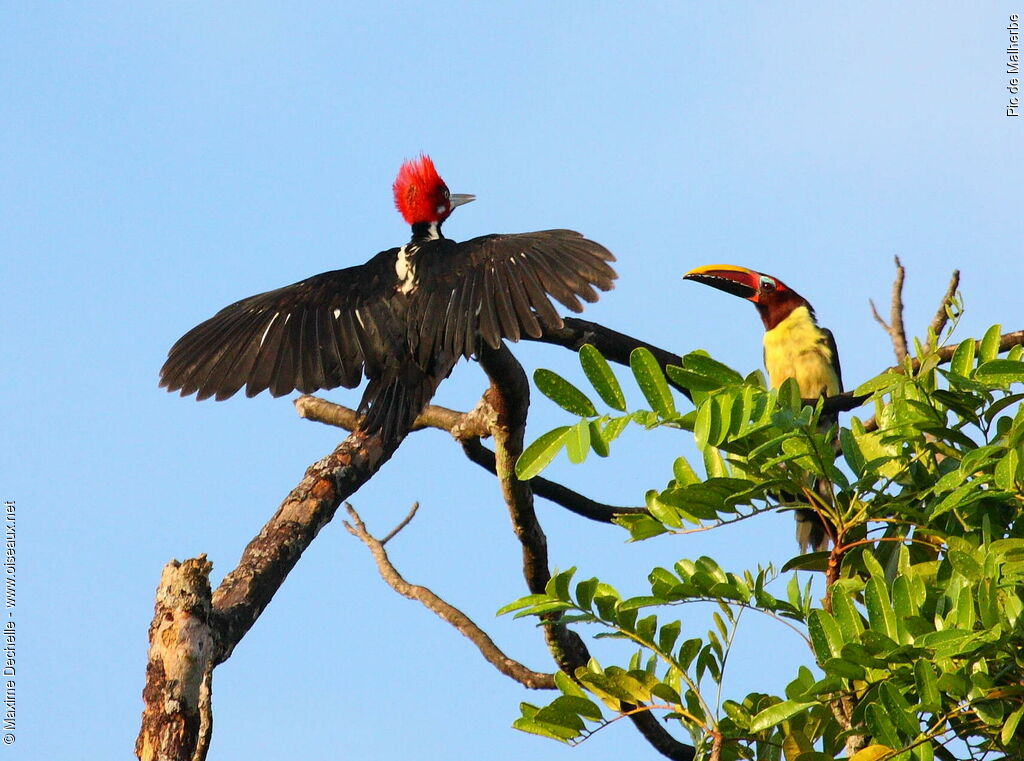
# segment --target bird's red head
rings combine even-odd
[[[802,306],[810,307],[809,303],[801,296],[775,277],[734,265],[709,265],[692,269],[683,278],[693,280],[751,301],[755,304],[767,329],[772,329],[796,308]]]
[[[437,172],[433,162],[429,156],[422,154],[419,158],[406,161],[401,167],[393,186],[396,207],[409,225],[436,223],[439,224],[447,218],[455,207],[473,200],[474,196],[469,195],[451,194],[448,188]]]

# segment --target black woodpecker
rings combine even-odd
[[[393,185],[395,204],[413,231],[409,243],[379,253],[364,264],[315,275],[291,285],[237,301],[186,333],[171,349],[161,372],[160,385],[185,396],[194,393],[197,399],[228,399],[244,386],[249,397],[268,389],[273,396],[339,387],[356,388],[365,374],[369,381],[358,408],[364,416],[359,430],[399,441],[460,358],[475,355],[481,340],[496,350],[503,339],[517,340],[563,326],[552,299],[576,313],[599,297],[596,290],[609,291],[617,274],[609,264],[615,257],[602,246],[569,229],[515,234],[491,234],[459,243],[444,237],[440,228],[455,208],[475,199],[472,195],[451,194],[427,155],[403,164]]]

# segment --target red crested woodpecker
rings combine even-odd
[[[772,388],[779,388],[786,379],[796,379],[802,397],[808,399],[820,396],[832,396],[842,392],[841,370],[838,352],[832,333],[817,324],[814,311],[809,302],[775,277],[734,265],[710,265],[696,268],[687,273],[683,278],[696,281],[753,302],[764,324],[764,362]],[[802,549],[826,550],[834,531],[815,511],[804,508],[796,511],[798,541]],[[819,491],[831,490],[827,483],[816,484]],[[823,421],[827,427],[835,419]],[[830,493],[823,498],[832,499]]]
[[[413,231],[409,243],[379,253],[364,264],[315,275],[288,286],[239,300],[186,333],[171,349],[161,372],[161,386],[184,395],[196,393],[198,399],[228,399],[244,386],[249,397],[268,389],[273,396],[339,387],[356,388],[365,374],[369,381],[359,405],[362,431],[400,440],[459,359],[476,354],[480,340],[496,350],[503,339],[534,337],[563,325],[551,299],[576,312],[583,311],[581,301],[595,302],[598,290],[610,290],[617,275],[609,264],[615,257],[602,246],[571,230],[486,235],[459,243],[444,237],[440,228],[455,208],[475,199],[472,195],[451,194],[427,155],[403,164],[393,185],[396,206]]]

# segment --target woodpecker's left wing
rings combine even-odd
[[[545,329],[559,329],[563,322],[551,302],[552,297],[573,312],[583,311],[581,300],[593,303],[599,298],[596,290],[609,291],[617,274],[608,263],[616,260],[611,251],[571,230],[547,230],[529,233],[488,235],[457,243],[444,238],[433,242],[439,250],[417,261],[419,292],[411,308],[419,325],[417,356],[422,364],[424,358],[439,352],[470,357],[475,351],[478,336],[497,349],[503,338],[518,341],[522,336],[539,337]]]
[[[160,373],[162,386],[186,396],[196,392],[198,401],[212,396],[219,400],[228,398],[245,386],[248,397],[269,389],[274,397],[298,390],[305,393],[342,386],[353,388],[360,384],[363,373],[374,379],[407,356],[405,303],[394,295],[399,284],[393,266],[398,249],[382,252],[365,264],[315,275],[297,283],[239,300],[188,332],[174,344]]]

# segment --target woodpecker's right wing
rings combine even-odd
[[[438,352],[469,357],[475,352],[478,335],[495,349],[504,337],[514,341],[525,335],[536,338],[546,329],[561,328],[562,320],[552,303],[552,298],[574,312],[583,311],[581,301],[594,302],[599,298],[596,290],[609,291],[617,275],[609,263],[616,258],[604,247],[572,230],[548,230],[528,233],[487,235],[458,243],[445,239],[434,242],[439,248],[436,254],[418,260],[418,297],[415,305],[420,331],[417,355],[422,363],[425,357]]]
[[[385,365],[392,365],[407,345],[403,303],[389,303],[398,283],[393,265],[398,249],[380,253],[365,264],[320,274],[291,285],[243,299],[225,308],[184,335],[173,345],[161,370],[161,386],[186,396],[196,392],[198,401],[206,398],[227,399],[245,386],[249,397],[268,389],[274,397],[298,390],[304,393],[341,386],[358,387],[365,369],[367,377],[378,377]]]

